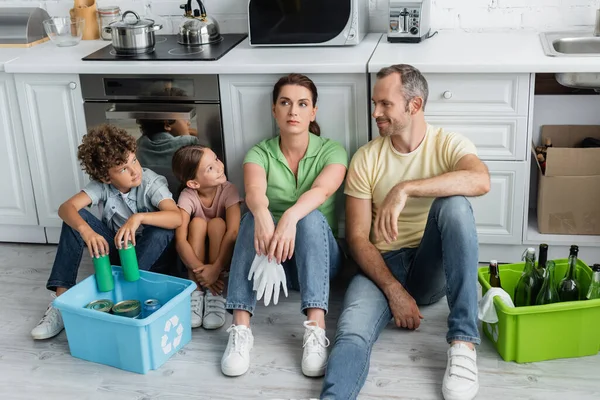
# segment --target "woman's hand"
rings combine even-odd
[[[259,256],[268,254],[269,249],[273,236],[275,230],[275,226],[270,212],[265,208],[263,211],[259,212],[254,215],[255,228],[254,237],[254,243],[256,252]]]
[[[118,231],[115,236],[114,242],[117,249],[127,248],[129,240],[135,246],[136,244],[135,239],[135,235],[137,230],[141,224],[141,214],[133,214]],[[124,246],[120,246],[122,241],[124,242]]]
[[[296,228],[298,220],[290,213],[286,212],[279,221],[273,236],[269,247],[268,258],[270,262],[274,257],[279,264],[292,258],[295,246]]]

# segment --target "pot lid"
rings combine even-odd
[[[154,25],[154,20],[150,19],[141,19],[137,13],[131,10],[123,13],[122,17],[120,21],[116,21],[110,24],[111,27],[122,28],[139,28],[150,27]],[[131,17],[127,18],[130,14],[136,17],[134,18]]]

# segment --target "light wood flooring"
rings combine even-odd
[[[220,373],[220,360],[227,341],[226,326],[216,331],[194,330],[192,341],[158,370],[141,375],[71,357],[64,331],[55,338],[44,341],[33,341],[29,333],[39,320],[51,298],[45,286],[55,254],[55,246],[0,244],[0,400],[25,399],[129,400],[228,399],[303,399],[318,398],[322,380],[303,377],[300,368],[303,329],[298,293],[294,292],[276,306],[260,307],[253,321],[255,340],[250,372],[240,378],[227,378]],[[390,325],[383,333],[373,350],[369,377],[359,399],[442,399],[441,383],[446,363],[445,331],[448,308],[444,299],[434,305],[420,309],[425,318],[419,331],[411,332],[397,329]],[[478,399],[520,399],[569,400],[600,399],[600,356],[522,364],[503,361],[485,337],[477,352],[481,387]],[[341,284],[333,290],[328,321],[328,336],[333,339],[344,290]],[[91,262],[85,261],[80,270],[80,279],[92,274]]]

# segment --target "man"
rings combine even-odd
[[[489,171],[477,156],[475,146],[465,137],[428,125],[423,116],[428,94],[428,83],[418,70],[408,65],[395,65],[379,70],[373,92],[374,113],[380,136],[358,150],[351,161],[346,183],[346,237],[351,253],[361,270],[348,287],[333,349],[330,356],[321,397],[325,399],[355,399],[367,378],[371,348],[392,317],[396,326],[413,330],[418,328],[422,318],[417,305],[432,304],[446,295],[450,310],[446,340],[449,344],[447,368],[443,381],[443,394],[446,400],[472,400],[478,392],[478,384],[475,345],[480,343],[477,321],[477,288],[478,244],[475,223],[471,206],[465,196],[480,196],[490,191]]]

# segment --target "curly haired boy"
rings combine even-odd
[[[167,250],[174,236],[174,229],[181,225],[181,216],[164,177],[142,167],[136,157],[136,140],[124,130],[111,125],[102,125],[90,130],[84,137],[78,149],[78,158],[83,169],[89,176],[91,181],[84,189],[63,203],[57,211],[63,222],[58,248],[52,270],[46,286],[58,296],[75,285],[80,262],[85,246],[91,257],[109,255],[112,264],[120,264],[117,251],[125,243],[130,242],[136,246],[139,267],[144,270],[159,269],[169,254]],[[46,339],[57,335],[64,327],[60,312],[50,305],[41,321],[31,332],[34,339]],[[88,211],[85,207],[100,205],[102,210],[101,221]]]

